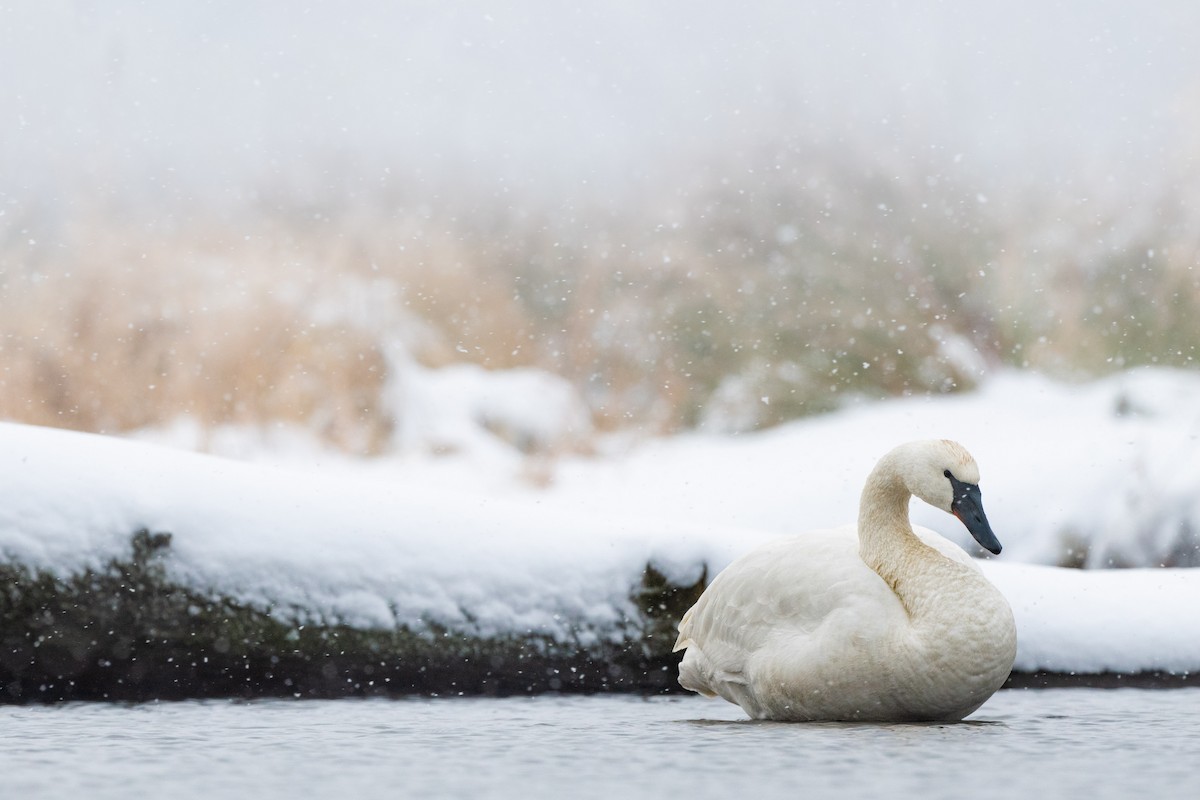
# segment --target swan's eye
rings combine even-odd
[[[953,476],[951,472],[947,469],[943,471],[945,477],[953,480]]]

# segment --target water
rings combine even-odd
[[[799,725],[747,722],[735,706],[694,697],[648,699],[610,696],[430,700],[195,702],[125,706],[93,704],[0,708],[0,797],[21,799],[236,798],[492,798],[696,798],[915,797],[1156,797],[1200,797],[1200,690],[1065,690],[1000,692],[966,723],[955,725]]]

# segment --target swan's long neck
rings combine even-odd
[[[920,539],[909,522],[910,484],[908,477],[926,475],[931,467],[921,444],[897,448],[883,458],[869,476],[861,497],[858,524],[860,558],[888,584],[907,614],[908,624],[893,624],[876,651],[883,665],[882,672],[893,696],[914,698],[926,706],[946,709],[946,716],[958,719],[976,709],[1006,679],[1016,654],[1016,631],[1005,598],[972,566],[946,556]]]
[[[886,458],[877,465],[868,478],[861,498],[858,523],[859,548],[860,556],[894,591],[914,622],[945,607],[944,603],[935,602],[935,594],[946,577],[940,574],[948,569],[957,573],[959,567],[920,540],[913,531],[909,518],[909,504],[912,496],[903,478],[903,460],[898,458]]]
[[[860,555],[866,564],[883,577],[891,585],[890,574],[896,571],[898,557],[906,553],[908,540],[916,540],[909,521],[909,504],[911,495],[893,459],[884,458],[869,475],[860,500],[858,527]]]

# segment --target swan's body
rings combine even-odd
[[[771,543],[736,560],[718,576],[681,621],[676,650],[686,648],[678,680],[686,688],[738,704],[753,718],[784,720],[959,720],[974,711],[1005,682],[1017,652],[1015,627],[1009,605],[960,548],[931,531],[910,526],[908,502],[912,494],[961,518],[982,545],[996,553],[1000,549],[979,503],[977,466],[966,451],[952,442],[930,441],[904,444],[881,459],[864,487],[858,525],[815,531]]]

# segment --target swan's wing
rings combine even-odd
[[[688,649],[680,669],[680,684],[705,694],[719,694],[735,701],[747,679],[746,672],[754,655],[783,646],[798,656],[808,647],[819,650],[826,636],[855,636],[858,626],[886,626],[889,608],[904,614],[893,592],[858,557],[855,527],[848,527],[816,531],[772,542],[736,560],[717,577],[683,619],[675,649]],[[839,624],[825,625],[833,615]]]

